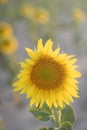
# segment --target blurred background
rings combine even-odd
[[[76,114],[76,122],[73,129],[76,130],[86,130],[87,128],[87,72],[87,0],[65,0],[67,1],[61,0],[0,0],[0,130],[38,130],[39,127],[46,126],[52,126],[53,124],[49,122],[42,122],[36,121],[32,114],[28,111],[29,105],[28,107],[29,102],[30,101],[25,99],[25,95],[20,96],[18,93],[13,92],[12,84],[16,77],[16,76],[20,69],[19,62],[24,60],[27,56],[28,58],[26,51],[25,52],[25,47],[34,48],[39,38],[42,38],[44,43],[45,43],[47,39],[51,38],[54,42],[54,49],[59,46],[60,46],[62,52],[64,52],[70,54],[75,54],[78,59],[77,63],[79,67],[78,69],[82,74],[82,76],[79,81],[79,93],[80,97],[79,99],[75,99],[75,101],[72,105],[74,110]]]

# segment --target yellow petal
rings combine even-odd
[[[50,38],[46,43],[44,47],[44,53],[48,54],[48,53],[52,52],[52,47],[53,43]]]
[[[38,51],[42,51],[43,49],[42,39],[39,39],[38,42],[37,47]]]
[[[26,48],[26,50],[28,53],[28,54],[33,60],[37,58],[37,52],[34,51],[29,48]]]
[[[77,60],[77,58],[75,58],[71,60],[70,59],[69,64],[73,65]]]
[[[54,53],[52,53],[54,57],[58,55],[60,50],[60,48],[58,48],[54,51],[52,52]]]

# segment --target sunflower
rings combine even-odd
[[[0,4],[4,4],[9,2],[9,0],[0,0]]]
[[[23,4],[20,8],[20,14],[25,17],[28,18],[32,19],[30,18],[32,18],[35,11],[35,9],[33,5],[26,3],[28,4]]]
[[[15,92],[16,91],[20,91],[20,94],[22,94],[26,93],[26,98],[31,98],[30,105],[36,104],[36,107],[42,107],[45,102],[50,108],[54,105],[55,107],[59,107],[58,106],[62,108],[64,105],[62,104],[68,104],[71,102],[73,102],[73,97],[78,98],[78,89],[77,85],[78,81],[75,79],[81,76],[80,72],[79,72],[75,69],[78,67],[74,64],[77,60],[78,59],[74,58],[73,59],[74,55],[68,55],[64,53],[60,53],[60,48],[58,48],[55,50],[52,49],[53,42],[52,42],[50,38],[43,47],[42,40],[41,38],[38,42],[36,50],[34,51],[29,48],[26,48],[26,52],[27,51],[30,58],[26,58],[25,61],[25,63],[23,62],[20,63],[22,69],[18,75],[17,78],[19,79],[13,84]]]
[[[49,14],[47,10],[40,8],[42,9],[36,9],[36,10],[33,16],[33,21],[40,24],[46,24],[49,20]]]
[[[12,38],[5,38],[0,40],[0,52],[6,55],[10,55],[15,52],[17,51],[18,47],[18,43],[15,37],[10,37]]]
[[[80,22],[84,20],[85,18],[85,14],[83,10],[81,9],[76,8],[76,9],[73,10],[72,15],[73,18],[76,22]]]
[[[0,37],[4,37],[2,38],[7,37],[8,37],[12,35],[13,35],[13,31],[11,25],[7,23],[3,22],[1,22],[0,25]]]

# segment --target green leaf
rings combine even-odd
[[[63,123],[61,128],[58,130],[72,130],[72,124],[67,121]]]
[[[43,127],[41,128],[38,129],[40,130],[49,130],[47,128]]]
[[[46,121],[48,121],[50,118],[50,114],[46,111],[42,109],[44,108],[38,108],[34,106],[35,107],[30,108],[30,112],[35,116],[37,120]]]
[[[39,130],[56,130],[52,127],[48,128],[42,127],[43,128],[39,128]]]
[[[70,122],[73,126],[74,122],[75,122],[75,115],[73,110],[71,106],[70,105],[66,105],[64,108],[64,109],[61,110],[61,121],[62,123],[66,121]]]
[[[53,128],[49,128],[46,130],[56,130]]]

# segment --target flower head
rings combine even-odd
[[[74,9],[72,13],[73,19],[78,22],[80,22],[84,20],[85,16],[84,11],[80,9]]]
[[[49,14],[47,10],[40,8],[42,9],[36,9],[36,10],[33,16],[33,21],[39,24],[46,24],[49,20]]]
[[[26,97],[29,98],[31,98],[30,105],[36,104],[34,105],[41,107],[45,103],[50,107],[52,107],[53,104],[56,108],[58,106],[63,107],[63,103],[68,104],[71,102],[73,102],[73,97],[79,98],[78,97],[78,89],[77,85],[78,81],[75,79],[81,76],[80,72],[79,72],[76,70],[77,66],[73,64],[78,60],[76,58],[72,58],[75,56],[73,55],[68,55],[64,53],[60,53],[60,48],[58,48],[55,50],[52,49],[53,42],[52,42],[50,38],[43,47],[42,40],[41,38],[38,42],[37,47],[38,48],[34,51],[28,48],[26,48],[26,52],[27,51],[30,58],[25,59],[25,63],[21,62],[20,64],[22,68],[22,69],[18,75],[18,80],[12,85],[16,88],[13,89],[16,91],[20,91],[20,94],[26,93]]]
[[[35,9],[33,5],[27,4],[25,4],[21,6],[20,10],[20,14],[25,17],[28,18],[30,18],[31,19],[35,11]]]
[[[4,4],[9,2],[9,0],[0,0],[0,4]]]
[[[8,37],[12,35],[13,33],[12,26],[11,28],[10,24],[3,22],[1,23],[0,24],[0,37]]]
[[[18,44],[16,38],[12,37],[11,38],[7,38],[3,39],[0,40],[0,53],[2,53],[6,55],[9,55],[15,52],[15,50],[16,52],[18,48]]]

